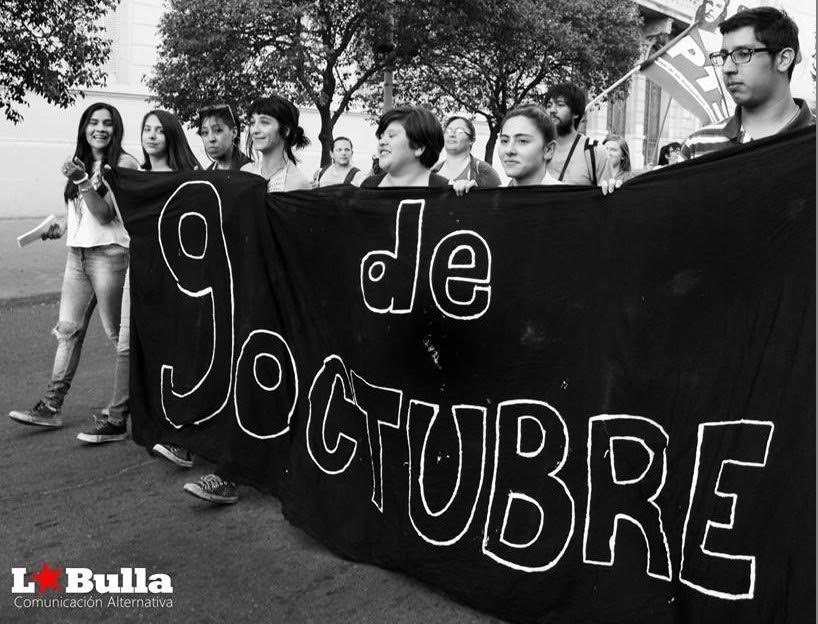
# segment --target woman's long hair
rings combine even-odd
[[[124,152],[122,148],[122,141],[124,133],[124,128],[121,116],[115,107],[106,103],[101,102],[90,105],[82,114],[78,126],[76,146],[73,156],[83,162],[86,171],[90,177],[93,170],[94,159],[92,148],[88,143],[85,135],[87,126],[93,114],[98,110],[105,109],[110,113],[113,124],[113,129],[110,142],[103,153],[102,165],[116,166]],[[78,196],[78,186],[68,179],[64,189],[64,201],[72,200]],[[103,195],[106,189],[102,187],[100,191]]]
[[[286,99],[277,95],[266,97],[258,99],[251,104],[247,116],[250,120],[253,114],[261,114],[271,116],[279,122],[279,135],[284,143],[285,156],[294,163],[298,162],[293,152],[293,148],[301,149],[310,144],[310,140],[305,136],[303,128],[299,124],[299,110],[293,103]],[[253,147],[252,130],[247,136],[247,152],[252,158],[254,153]]]
[[[612,141],[618,144],[622,153],[622,157],[619,164],[619,170],[623,172],[627,172],[631,171],[631,163],[629,146],[624,138],[618,135],[614,135],[612,134],[605,138],[603,145],[608,142]]]
[[[164,110],[154,109],[144,115],[140,129],[140,138],[148,116],[155,115],[162,125],[166,142],[168,166],[174,171],[180,171],[200,169],[201,166],[190,147],[181,124],[174,114]],[[144,161],[141,167],[146,170],[151,170],[150,158],[142,147]]]

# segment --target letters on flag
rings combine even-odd
[[[694,24],[673,41],[645,61],[641,67],[641,72],[648,78],[659,85],[684,108],[692,113],[704,124],[717,122],[729,116],[732,110],[732,101],[728,104],[729,97],[724,87],[721,69],[712,65],[708,55],[720,49],[721,35],[699,27]]]

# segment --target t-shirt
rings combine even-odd
[[[722,150],[734,146],[749,142],[753,139],[741,124],[741,107],[738,107],[734,115],[724,120],[704,127],[690,135],[681,148],[681,159],[686,160]],[[804,100],[794,99],[795,103],[799,106],[799,111],[792,121],[778,132],[781,133],[815,124],[815,118]]]
[[[545,175],[539,185],[565,185],[565,183],[558,180],[554,177],[547,171],[546,171]],[[509,181],[507,186],[511,187],[518,186],[517,181],[513,179]]]
[[[449,181],[444,177],[434,173],[430,173],[429,182],[427,188],[445,188],[450,187]],[[382,180],[386,177],[387,173],[383,171],[383,173],[371,176],[365,179],[361,185],[361,188],[378,188]]]
[[[67,214],[66,227],[66,245],[70,247],[85,248],[115,244],[125,248],[129,247],[130,238],[125,228],[121,217],[114,202],[114,209],[117,215],[110,222],[103,224],[91,213],[82,197],[82,193],[78,193],[77,197],[68,201],[66,205]],[[90,178],[93,189],[98,190],[102,187],[101,162],[95,161]]]
[[[245,165],[253,161],[238,148],[234,148],[233,151],[229,170],[234,171],[238,171]],[[214,161],[205,169],[209,171],[216,170],[216,162]]]
[[[457,176],[451,178],[451,181],[460,180],[475,180],[479,188],[495,188],[500,186],[501,182],[500,178],[496,171],[487,163],[470,154],[469,163]],[[438,173],[446,161],[443,160],[432,168],[433,173]]]
[[[310,182],[307,178],[297,167],[292,161],[287,160],[286,166],[282,167],[267,179],[267,192],[281,192],[295,190],[307,190],[312,188]],[[261,160],[253,161],[243,166],[241,170],[252,173],[263,177],[261,173]]]
[[[318,173],[320,176],[318,186],[323,187],[341,184],[344,184],[347,177],[352,167],[348,168],[336,173],[335,167],[329,166],[322,174]],[[360,186],[366,177],[366,173],[357,169],[350,183],[355,186]]]
[[[608,159],[606,148],[594,141],[590,141],[586,136],[578,133],[576,137],[576,144],[567,166],[565,165],[570,149],[570,145],[556,152],[548,165],[548,170],[552,176],[569,185],[597,185],[613,176]],[[592,162],[595,162],[596,180],[593,175]]]

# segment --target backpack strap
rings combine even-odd
[[[327,166],[322,167],[319,171],[316,181],[319,182],[324,174],[329,169],[330,165],[325,165]]]
[[[577,134],[572,145],[564,163],[563,167],[560,173],[558,180],[562,181],[579,140],[581,135]]]
[[[591,171],[592,185],[596,186],[598,182],[597,179],[595,150],[598,143],[596,140],[591,140],[590,138],[586,138],[585,150],[589,151],[591,167],[590,166]]]
[[[346,176],[343,182],[343,184],[351,184],[355,176],[360,170],[356,167],[352,167]]]

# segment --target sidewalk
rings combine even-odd
[[[47,215],[37,218],[0,219],[0,304],[58,300],[66,258],[66,247],[64,239],[35,242],[23,248],[18,247],[16,237],[34,227]],[[57,218],[63,218],[58,213]]]

